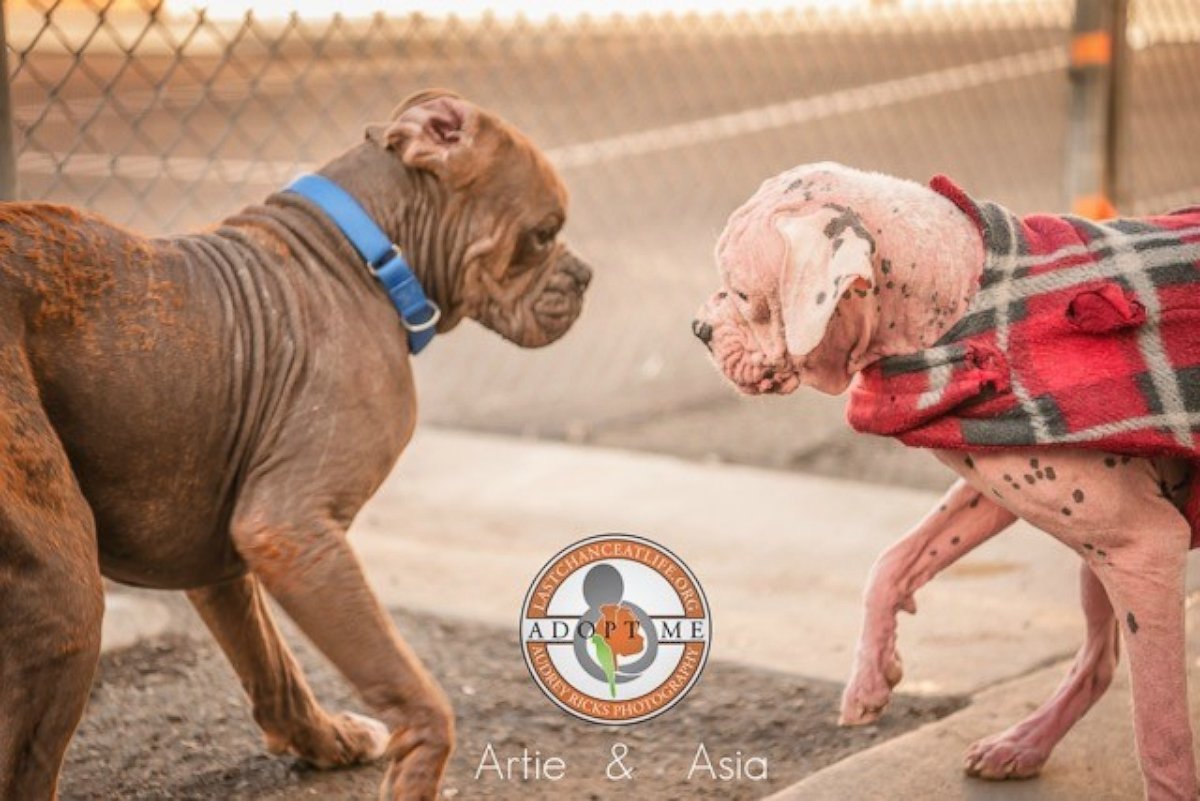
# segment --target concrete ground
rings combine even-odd
[[[356,523],[350,536],[384,604],[475,622],[513,626],[529,581],[553,554],[574,539],[609,530],[646,535],[673,550],[691,566],[706,590],[715,623],[714,658],[814,679],[845,680],[858,628],[860,592],[872,560],[936,501],[935,493],[742,466],[422,428],[396,470]],[[1128,720],[1127,687],[1123,678],[1055,757],[1042,780],[994,786],[960,777],[960,753],[971,740],[1012,723],[1048,695],[1081,637],[1082,621],[1075,596],[1075,556],[1047,536],[1020,524],[963,559],[919,594],[920,614],[902,621],[900,645],[907,675],[900,689],[909,693],[971,696],[974,702],[963,711],[819,771],[781,796],[788,799],[1027,798],[1135,798],[1139,786]],[[135,608],[110,604],[110,618],[129,617]]]
[[[1040,700],[1049,696],[1070,665],[1062,662],[991,688],[973,697],[971,705],[954,715],[860,753],[815,774],[773,797],[770,801],[840,801],[851,797],[859,801],[894,801],[898,799],[937,799],[941,801],[1128,801],[1142,796],[1142,784],[1133,747],[1128,674],[1120,670],[1112,688],[1061,743],[1037,780],[987,783],[965,777],[961,770],[961,756],[973,741],[1004,729],[1030,712]],[[1191,720],[1200,719],[1200,695],[1194,690],[1200,683],[1200,618],[1193,607],[1188,619]]]

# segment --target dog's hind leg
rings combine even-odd
[[[250,574],[228,582],[188,591],[187,596],[224,651],[250,699],[255,720],[263,731],[268,750],[274,753],[291,753],[321,768],[339,767],[374,760],[383,755],[389,738],[387,727],[383,723],[353,713],[329,714],[317,702],[301,670],[275,625],[258,581]]]
[[[1163,498],[1130,497],[1125,500],[1134,512],[1127,519],[1131,527],[1103,540],[1107,556],[1096,572],[1107,591],[1121,626],[1129,659],[1133,701],[1135,737],[1148,801],[1194,801],[1198,792],[1188,701],[1184,614],[1186,558],[1191,532],[1184,518]]]
[[[891,691],[903,675],[896,648],[897,614],[902,610],[915,614],[914,593],[940,571],[980,544],[1009,526],[1017,518],[959,479],[933,510],[908,534],[879,557],[872,569],[865,595],[864,620],[856,652],[854,672],[843,694],[839,723],[843,725],[859,725],[877,720],[890,699]]]
[[[969,748],[964,761],[964,769],[968,775],[990,779],[1027,778],[1037,774],[1058,742],[1104,693],[1111,683],[1118,660],[1119,631],[1111,603],[1099,579],[1087,564],[1082,564],[1080,576],[1081,599],[1087,623],[1087,638],[1077,654],[1071,669],[1054,694],[1026,719],[1000,733],[976,742]]]
[[[41,405],[24,351],[13,345],[0,345],[0,798],[39,801],[55,798],[62,757],[85,707],[98,658],[104,602],[93,517],[77,485],[66,454]]]
[[[1195,799],[1196,779],[1187,697],[1184,640],[1184,595],[1186,556],[1192,533],[1170,489],[1175,476],[1160,461],[1117,456],[1096,451],[1029,451],[995,453],[977,457],[963,476],[1021,518],[1054,536],[1081,556],[1105,590],[1129,656],[1138,750],[1148,799]],[[1091,690],[1084,682],[1081,698],[1063,697],[1062,707],[1050,703],[1058,717],[1045,732],[1049,736],[1081,715]],[[1089,624],[1105,627],[1104,608],[1095,597],[1088,605]],[[1102,666],[1107,657],[1102,648],[1097,663]],[[1096,588],[1086,585],[1089,595]]]

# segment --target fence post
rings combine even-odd
[[[1119,158],[1120,104],[1124,97],[1116,68],[1124,66],[1124,30],[1127,0],[1077,0],[1070,44],[1069,76],[1071,83],[1071,91],[1066,178],[1066,192],[1072,213],[1095,219],[1115,216],[1114,201]]]
[[[12,107],[10,95],[7,44],[5,20],[5,1],[0,0],[0,201],[16,200],[18,190],[12,120]]]
[[[1130,68],[1127,38],[1129,0],[1113,0],[1114,4],[1112,27],[1113,42],[1106,127],[1105,169],[1108,181],[1108,196],[1115,207],[1120,210],[1128,199],[1125,166],[1123,161],[1128,119],[1127,93]]]

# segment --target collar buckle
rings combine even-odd
[[[427,319],[418,323],[410,323],[408,319],[402,316],[401,321],[404,328],[411,333],[420,333],[432,329],[438,322],[442,315],[440,307],[433,301],[426,299],[426,305],[432,311]]]

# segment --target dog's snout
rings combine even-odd
[[[592,281],[593,271],[587,264],[577,257],[571,255],[564,263],[562,267],[563,271],[573,279],[581,292],[586,290]]]
[[[695,318],[692,322],[692,329],[693,333],[700,341],[706,345],[710,344],[712,339],[713,331],[711,324]]]

